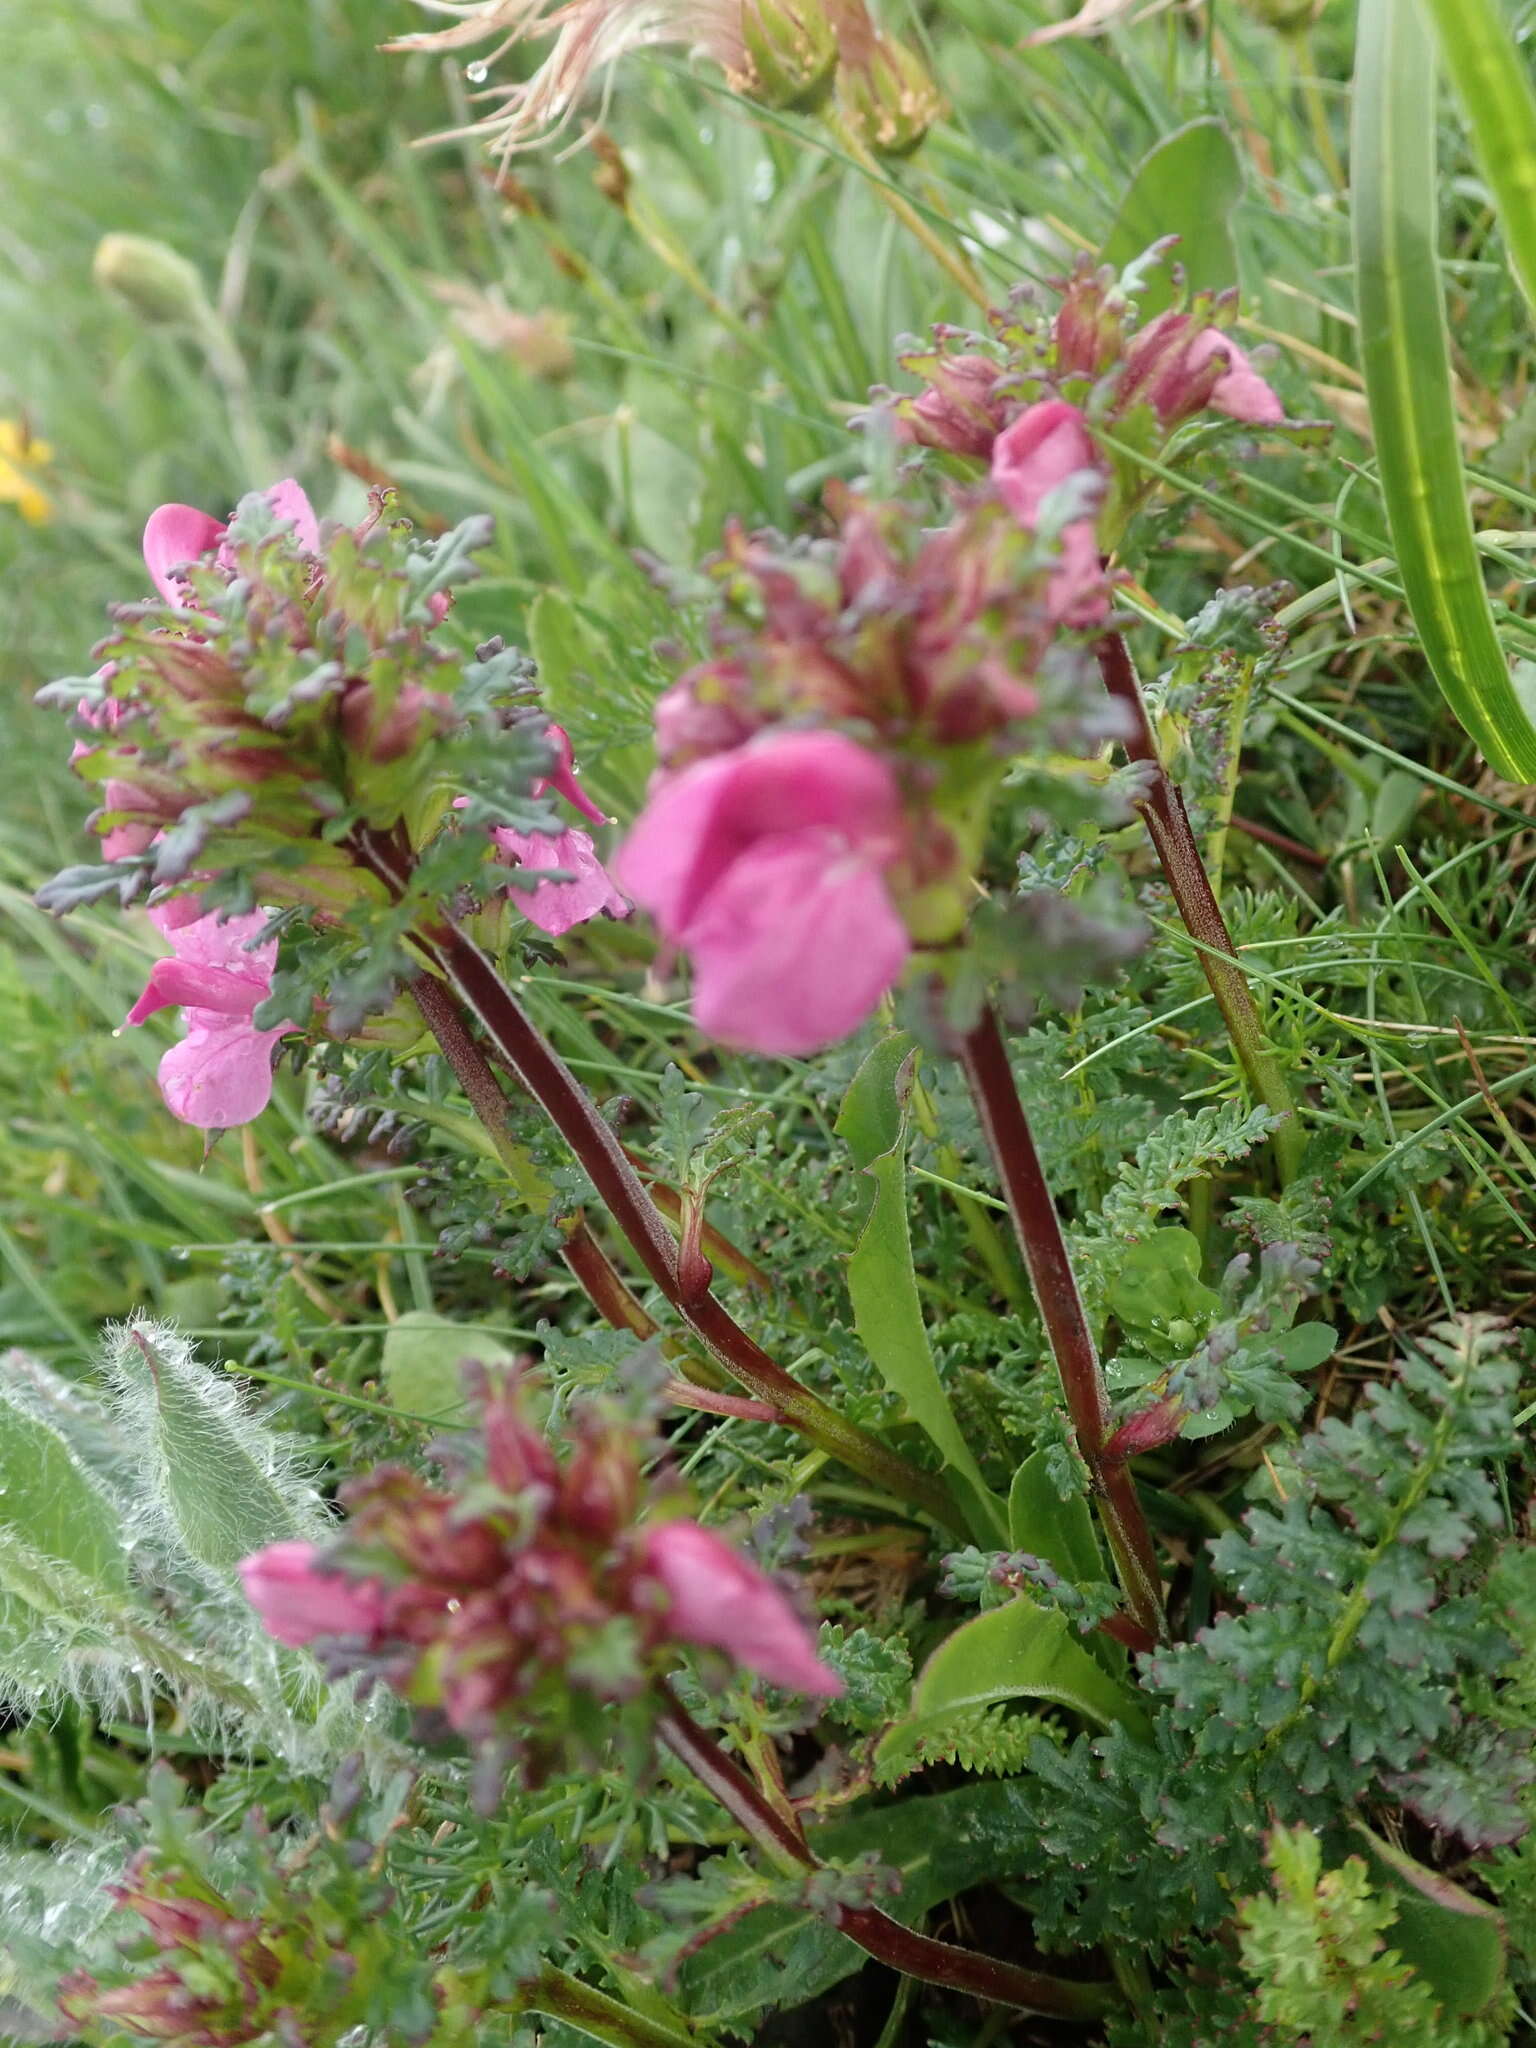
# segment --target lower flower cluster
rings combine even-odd
[[[402,1466],[382,1466],[342,1491],[350,1516],[334,1547],[283,1542],[248,1557],[241,1568],[246,1591],[273,1637],[290,1646],[314,1645],[332,1671],[379,1674],[413,1706],[436,1711],[470,1745],[537,1761],[564,1708],[639,1699],[691,1644],[790,1691],[833,1697],[842,1683],[816,1656],[808,1631],[783,1589],[720,1538],[690,1519],[645,1519],[641,1472],[643,1450],[632,1421],[593,1402],[568,1417],[570,1449],[560,1460],[532,1419],[534,1384],[519,1372],[486,1393],[480,1441],[444,1446],[454,1485],[439,1489]]]

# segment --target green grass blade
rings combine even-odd
[[[1529,59],[1515,43],[1498,0],[1427,0],[1445,66],[1469,127],[1480,168],[1492,194],[1515,272],[1529,304],[1536,309],[1536,92],[1529,74]]]
[[[1474,537],[1455,419],[1447,327],[1436,248],[1435,75],[1432,43],[1416,0],[1362,0],[1359,17],[1353,144],[1355,270],[1361,353],[1384,500],[1404,590],[1430,666],[1453,712],[1500,776],[1520,782],[1536,782],[1536,731],[1518,698],[1496,630]]]

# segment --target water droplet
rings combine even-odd
[[[489,64],[481,59],[465,65],[465,76],[472,83],[476,84],[483,83],[489,75]]]

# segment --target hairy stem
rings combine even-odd
[[[831,1902],[825,1910],[831,1923],[871,1956],[906,1975],[1032,2013],[1084,2021],[1099,2018],[1120,2002],[1112,1987],[1060,1979],[919,1933],[874,1907]],[[698,1726],[663,1685],[664,1708],[657,1728],[662,1740],[782,1870],[822,1868],[796,1819],[782,1814],[709,1734]]]
[[[1187,932],[1197,948],[1200,963],[1239,1062],[1256,1097],[1281,1120],[1273,1135],[1274,1158],[1281,1184],[1289,1183],[1297,1172],[1306,1139],[1283,1071],[1270,1047],[1255,1001],[1215,896],[1181,794],[1163,766],[1128,649],[1120,633],[1108,633],[1099,641],[1099,663],[1107,691],[1130,715],[1132,730],[1124,745],[1129,756],[1152,770],[1145,795],[1138,804]]]
[[[1108,1394],[1053,1198],[1046,1182],[995,1013],[988,1007],[960,1047],[961,1064],[1006,1196],[1036,1302],[1056,1364],[1079,1451],[1090,1473],[1096,1504],[1134,1620],[1156,1638],[1166,1633],[1160,1583],[1152,1537],[1128,1470],[1102,1456],[1112,1428]]]

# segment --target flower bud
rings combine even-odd
[[[921,59],[905,45],[877,30],[860,0],[837,0],[840,58],[837,76],[837,106],[844,125],[860,144],[879,153],[899,157],[913,152],[945,109],[942,95]]]
[[[838,55],[837,37],[818,0],[741,0],[741,39],[745,62],[733,81],[743,93],[774,109],[810,110],[824,98],[831,82]]]
[[[375,1580],[354,1581],[332,1570],[317,1569],[320,1554],[314,1545],[293,1541],[276,1543],[242,1560],[239,1571],[246,1594],[273,1638],[290,1647],[305,1646],[321,1636],[371,1636],[383,1622],[384,1590]]]
[[[1320,19],[1328,0],[1238,0],[1241,6],[1263,24],[1285,33],[1294,33],[1312,25]]]
[[[1117,288],[1114,274],[1108,267],[1096,267],[1084,257],[1064,286],[1061,304],[1052,327],[1057,375],[1099,378],[1123,356],[1129,305]]]
[[[987,459],[996,436],[1005,423],[1004,411],[995,394],[1004,370],[993,358],[975,353],[948,354],[939,351],[899,357],[903,367],[929,378],[927,388],[917,397],[897,402],[898,430],[906,437],[922,445],[959,455]]]
[[[92,269],[96,283],[122,299],[150,325],[176,324],[201,325],[212,316],[202,276],[194,264],[160,240],[130,234],[112,233],[103,237],[96,249]]]
[[[414,683],[405,683],[387,704],[376,687],[354,678],[344,689],[340,701],[340,721],[345,741],[351,753],[377,766],[385,766],[409,754],[452,720],[452,705],[444,695]]]

